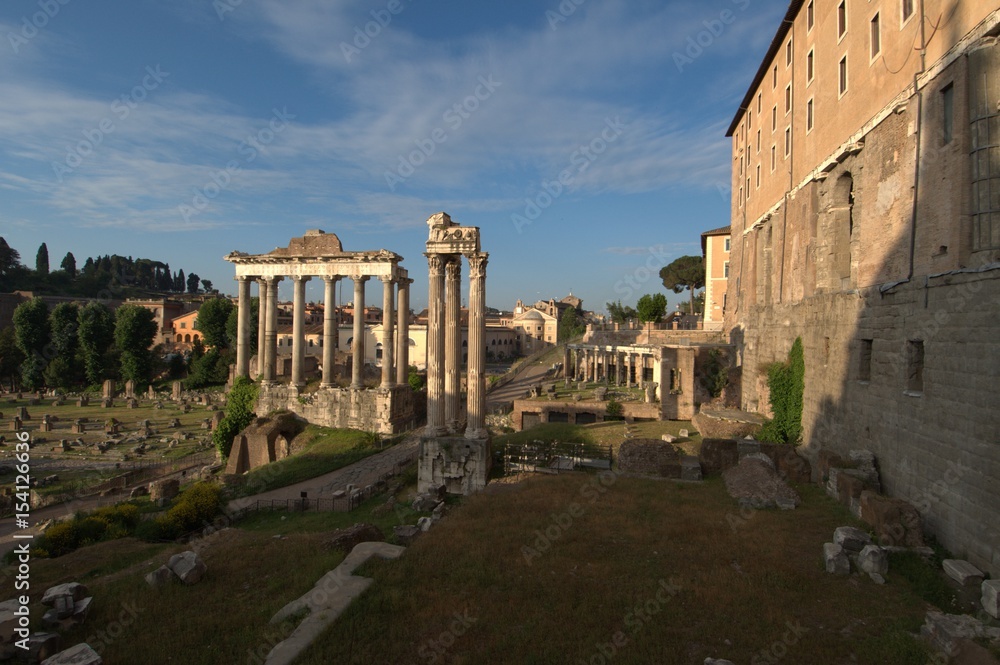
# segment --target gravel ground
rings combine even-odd
[[[798,494],[781,479],[770,465],[763,460],[747,457],[742,459],[738,465],[723,472],[723,478],[730,495],[739,501],[741,506],[745,505],[755,508],[763,508],[774,507],[779,504],[797,506],[800,501]]]

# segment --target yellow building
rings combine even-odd
[[[742,364],[742,407],[750,411],[769,411],[766,365],[785,358],[796,337],[804,347],[803,451],[814,456],[821,447],[842,454],[861,447],[876,454],[883,490],[917,505],[926,527],[957,556],[1000,575],[999,430],[1000,314],[1000,11],[995,0],[793,0],[732,121],[732,251],[724,323]]]
[[[721,330],[723,326],[723,314],[726,303],[729,273],[729,265],[731,238],[729,225],[701,234],[702,251],[705,268],[705,292],[703,319],[703,330]]]

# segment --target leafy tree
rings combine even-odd
[[[46,243],[43,242],[38,249],[36,256],[36,265],[35,270],[38,276],[44,277],[48,275],[50,266],[49,263],[49,256]]]
[[[158,328],[153,312],[137,305],[124,305],[116,310],[114,340],[121,353],[121,361],[120,372],[123,379],[143,383],[149,380],[152,367],[152,354],[150,349]]]
[[[68,252],[61,262],[60,267],[71,279],[75,279],[77,275],[77,267],[76,260],[72,252]]]
[[[173,287],[173,291],[183,293],[185,289],[186,280],[185,275],[183,269],[180,269],[174,279]]]
[[[214,289],[213,288],[213,284],[211,280],[202,279],[201,282],[203,290],[207,293],[211,293]]]
[[[565,341],[581,335],[587,328],[578,317],[576,308],[570,307],[565,310],[560,320],[558,331],[558,341]]]
[[[649,322],[655,322],[660,320],[666,312],[667,303],[666,298],[663,294],[658,293],[653,295],[647,294],[642,296],[637,303],[637,313],[640,321],[644,323]]]
[[[678,294],[690,289],[691,301],[691,311],[694,311],[694,291],[703,287],[705,283],[705,270],[703,258],[699,255],[695,256],[690,255],[680,257],[660,270],[659,275],[665,288],[669,289]]]
[[[13,319],[17,346],[25,356],[21,366],[22,384],[32,391],[41,386],[43,381],[42,373],[46,364],[44,352],[49,342],[50,329],[47,305],[39,297],[23,303],[15,309]]]
[[[193,354],[189,366],[188,377],[185,381],[185,387],[193,390],[212,385],[221,385],[226,383],[229,377],[229,369],[230,359],[228,354],[221,353],[217,348],[212,348],[198,355]]]
[[[255,348],[258,332],[259,298],[253,296],[250,300],[250,312],[247,338],[251,345],[251,348]],[[238,340],[238,306],[234,306],[229,314],[225,328],[225,332],[230,344],[235,345]]]
[[[191,273],[187,278],[186,282],[187,288],[187,292],[190,294],[198,294],[198,286],[200,282],[199,276],[195,273]]]
[[[416,367],[411,365],[408,372],[408,383],[413,391],[417,392],[424,388],[425,384],[425,377],[419,373]]]
[[[0,382],[6,381],[12,390],[14,389],[20,367],[24,360],[24,355],[17,345],[14,326],[9,326],[0,331]]]
[[[220,454],[224,457],[229,456],[235,436],[252,422],[256,415],[254,411],[258,392],[258,386],[248,378],[240,376],[234,380],[233,386],[227,396],[227,404],[224,417],[217,428],[213,431],[212,440]]]
[[[106,370],[108,366],[106,359],[109,349],[115,341],[115,315],[106,307],[100,303],[92,302],[81,308],[78,314],[78,328],[77,332],[82,360],[87,381],[91,384],[101,383],[106,376]]]
[[[20,265],[20,255],[18,251],[10,247],[4,238],[0,237],[0,277],[7,277],[13,269]]]
[[[227,323],[231,313],[237,309],[228,298],[216,298],[206,302],[199,308],[197,317],[194,325],[195,329],[201,331],[206,345],[215,348],[222,349],[230,347],[230,340],[227,335]]]
[[[636,318],[637,314],[635,310],[628,306],[622,306],[620,300],[614,303],[610,302],[606,303],[606,308],[613,322],[621,324],[625,323],[628,319]]]
[[[71,388],[80,379],[80,372],[75,362],[78,348],[78,321],[79,307],[73,303],[61,303],[52,310],[49,316],[51,343],[54,356],[46,369],[44,377],[47,385],[67,389]]]
[[[685,314],[692,314],[690,313],[699,314],[704,312],[705,295],[704,290],[694,298],[694,312],[691,312],[691,302],[682,302],[678,304],[678,310]]]

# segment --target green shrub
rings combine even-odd
[[[780,363],[773,363],[767,367],[770,402],[773,419],[765,424],[758,434],[758,438],[763,441],[778,443],[797,443],[802,433],[802,418],[804,383],[804,360],[801,337],[794,342],[786,362]]]
[[[153,541],[172,540],[211,523],[213,519],[222,510],[223,500],[221,490],[218,486],[210,483],[198,482],[186,489],[177,499],[172,507],[164,514],[152,520],[153,524],[143,523],[136,531],[135,535],[141,539]]]
[[[606,407],[606,420],[617,420],[621,419],[623,411],[623,407],[621,403],[613,398],[608,400]]]
[[[40,550],[45,550],[51,557],[57,557],[70,552],[76,549],[77,539],[75,526],[72,521],[63,521],[55,524],[46,529],[44,533],[36,540],[36,547]]]
[[[712,398],[716,398],[720,396],[728,384],[728,360],[724,351],[717,349],[710,349],[708,356],[708,360],[705,365],[704,372],[702,379],[702,385]]]
[[[255,416],[254,410],[258,392],[258,386],[247,377],[237,377],[227,397],[227,404],[225,414],[212,436],[213,443],[223,457],[228,458],[235,436],[252,422]]]

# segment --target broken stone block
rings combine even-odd
[[[987,580],[982,583],[981,588],[981,602],[984,609],[989,615],[996,619],[1000,617],[1000,580]]]
[[[333,549],[338,549],[348,553],[357,545],[363,542],[371,542],[384,541],[385,537],[381,530],[374,524],[364,523],[357,523],[350,527],[336,530],[331,534],[331,538],[323,544],[324,546]]]
[[[979,586],[983,581],[984,577],[984,573],[967,561],[954,559],[947,559],[942,562],[942,566],[946,574],[951,578],[963,586]]]
[[[661,438],[664,442],[671,443],[678,441],[678,438],[671,434],[667,433],[661,436]]]
[[[978,638],[984,638],[990,640],[1000,640],[1000,628],[985,627],[981,621],[969,615],[950,615],[935,611],[929,611],[926,615],[924,624],[921,628],[921,635],[926,639],[938,650],[947,654],[954,654],[962,640],[974,640]]]
[[[55,598],[51,608],[56,614],[57,618],[61,620],[69,618],[74,612],[75,603],[71,595],[63,595]]]
[[[838,527],[834,533],[834,542],[843,547],[848,553],[860,553],[865,546],[872,543],[870,535],[860,529],[853,527]]]
[[[93,599],[92,595],[76,602],[73,607],[72,616],[73,620],[79,623],[84,622],[89,612]]]
[[[80,643],[50,657],[43,661],[41,665],[103,665],[103,660],[99,654],[95,651],[86,643]]]
[[[194,551],[186,551],[172,556],[168,562],[167,566],[179,577],[184,584],[191,585],[195,584],[200,581],[207,570],[207,567]]]
[[[681,479],[685,480],[698,481],[702,481],[702,472],[701,465],[697,457],[692,455],[687,455],[682,458],[680,463],[681,471]]]
[[[52,607],[58,598],[68,596],[72,598],[73,603],[86,597],[88,590],[86,586],[78,583],[65,583],[51,587],[44,592],[41,603],[47,606]]]
[[[405,546],[410,544],[422,532],[419,526],[413,525],[398,525],[394,527],[394,535],[398,543]]]
[[[42,627],[47,630],[59,630],[63,628],[62,621],[57,610],[53,608],[46,611],[41,620]]]
[[[165,564],[159,568],[145,575],[144,578],[148,585],[155,588],[169,583],[173,576],[173,572]]]
[[[850,575],[850,562],[846,553],[841,545],[834,543],[824,543],[824,559],[826,571],[831,574],[846,575]]]
[[[421,495],[415,499],[411,505],[411,507],[414,511],[421,512],[428,512],[433,510],[439,502],[437,498],[425,495]]]
[[[860,496],[860,517],[874,529],[881,545],[888,546],[922,547],[924,545],[921,516],[915,507],[904,500],[885,497],[866,489]]]
[[[423,533],[427,531],[431,528],[433,522],[432,518],[424,516],[418,519],[417,525]]]
[[[864,572],[870,574],[877,574],[884,577],[888,570],[888,557],[886,552],[879,546],[870,544],[865,546],[861,551],[858,558],[858,567]]]

